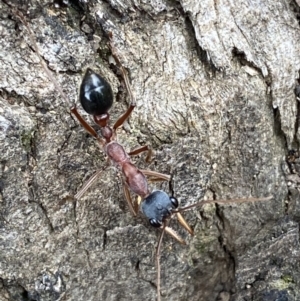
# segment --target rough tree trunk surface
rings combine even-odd
[[[36,38],[41,56],[73,104],[78,101],[78,88],[85,69],[90,66],[105,77],[112,85],[116,100],[110,112],[112,123],[128,106],[128,96],[118,72],[110,63],[107,32],[111,32],[122,63],[128,71],[137,105],[128,123],[118,131],[118,140],[129,150],[139,145],[150,144],[155,152],[154,160],[147,167],[142,156],[134,159],[139,167],[173,175],[175,194],[182,205],[200,202],[203,198],[225,199],[273,196],[270,201],[243,204],[211,205],[185,212],[184,216],[195,231],[195,237],[188,236],[174,220],[171,224],[188,242],[184,247],[167,235],[164,239],[161,262],[162,268],[162,300],[275,301],[300,300],[299,227],[300,215],[298,147],[299,143],[297,86],[300,66],[299,6],[296,1],[212,1],[206,0],[154,1],[73,1],[67,6],[60,6],[52,1],[14,1],[25,17]],[[64,101],[45,73],[35,52],[27,30],[5,2],[0,2],[0,51],[0,134],[1,144],[0,261],[0,301],[117,300],[156,300],[155,248],[160,231],[152,228],[141,214],[135,219],[130,213],[123,194],[120,178],[114,168],[107,169],[92,188],[76,203],[63,201],[66,197],[74,195],[94,172],[104,166],[106,158],[95,142],[69,113],[70,105]],[[153,182],[150,189],[163,189],[168,192],[168,184]]]

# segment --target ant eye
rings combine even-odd
[[[179,204],[177,199],[174,197],[170,197],[171,202],[175,208],[177,208]]]
[[[158,227],[157,228],[161,226],[162,225],[161,222],[160,222],[155,219],[149,219],[150,224],[154,227]]]

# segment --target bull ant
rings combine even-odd
[[[154,180],[163,181],[170,181],[170,175],[164,174],[149,170],[142,170],[135,166],[129,158],[147,151],[147,156],[146,161],[150,162],[151,150],[148,146],[142,146],[134,150],[127,153],[122,145],[117,142],[116,137],[116,131],[130,116],[136,104],[134,95],[131,90],[127,73],[117,56],[112,41],[112,36],[110,33],[110,47],[112,54],[120,69],[131,102],[129,107],[125,113],[119,117],[111,129],[109,125],[109,110],[113,103],[113,93],[110,84],[101,76],[91,69],[87,69],[82,81],[80,88],[79,100],[84,110],[93,117],[94,122],[100,127],[101,136],[88,124],[80,114],[75,105],[70,110],[87,132],[93,136],[99,144],[107,156],[109,162],[113,164],[123,175],[123,186],[124,194],[130,210],[135,217],[140,210],[153,227],[162,229],[158,242],[156,250],[157,284],[157,300],[161,301],[160,284],[160,252],[164,233],[166,232],[175,238],[181,245],[186,243],[173,229],[168,226],[170,219],[175,215],[180,223],[192,236],[194,232],[182,216],[181,212],[210,203],[215,203],[222,204],[251,202],[268,200],[272,197],[261,198],[257,199],[253,198],[229,200],[208,200],[184,207],[178,208],[179,204],[177,199],[173,195],[170,196],[162,190],[150,191],[146,177],[150,177]],[[14,14],[24,25],[27,29],[35,51],[46,73],[66,102],[70,104],[70,101],[48,69],[45,63],[41,57],[33,34],[25,18],[20,12],[13,8],[12,10]],[[94,174],[83,186],[75,196],[75,199],[80,199],[87,190],[95,181],[98,177],[106,168],[105,167]],[[130,191],[134,193],[139,197],[133,202]]]

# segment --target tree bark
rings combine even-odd
[[[111,60],[107,35],[110,31],[122,64],[128,71],[137,105],[130,119],[118,133],[118,140],[128,151],[139,145],[149,144],[155,151],[154,160],[147,166],[142,156],[134,159],[138,167],[172,175],[175,194],[182,206],[199,202],[204,199],[229,199],[273,196],[272,200],[245,204],[209,205],[182,213],[195,232],[193,238],[184,232],[174,218],[170,224],[187,242],[186,246],[180,245],[171,237],[165,235],[161,257],[162,300],[241,301],[300,300],[299,231],[300,212],[298,147],[299,143],[298,100],[297,96],[300,64],[299,7],[296,2],[272,1],[153,1],[75,1],[63,7],[51,2],[30,0],[14,6],[13,2],[1,2],[0,97],[1,179],[0,226],[0,301],[45,300],[156,300],[155,248],[160,232],[151,227],[143,216],[133,217],[127,207],[118,172],[112,168],[106,169],[98,180],[78,202],[69,202],[68,198],[76,194],[91,175],[105,165],[106,158],[94,139],[87,134],[70,113],[70,106],[78,102],[78,88],[86,67],[91,67],[110,82],[116,97],[110,113],[112,123],[127,109],[129,100],[121,77]],[[68,97],[68,102],[63,99],[47,75],[36,53],[27,29],[11,8],[16,7],[25,17],[36,39],[41,57]],[[168,190],[168,184],[153,182],[150,188]]]

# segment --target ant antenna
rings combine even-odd
[[[177,209],[173,210],[172,213],[178,213],[189,210],[196,207],[201,207],[207,204],[225,204],[234,203],[238,204],[252,202],[265,201],[269,200],[273,198],[273,196],[267,196],[269,197],[261,198],[242,198],[238,199],[220,200],[207,200],[200,202]]]

